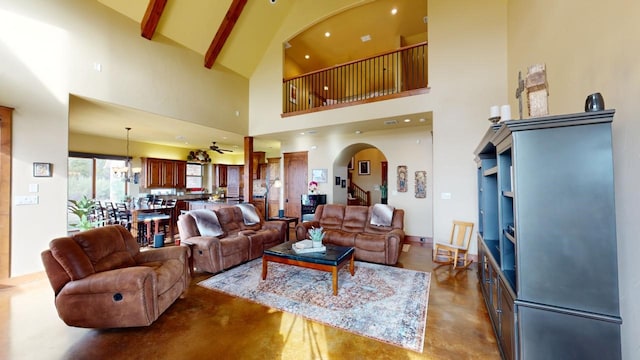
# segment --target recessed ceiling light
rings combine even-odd
[[[357,130],[356,129],[355,134],[360,134],[363,132],[359,130]]]
[[[392,16],[393,15],[396,15],[397,13],[397,8],[393,8],[391,11]]]
[[[310,57],[310,55],[306,54],[305,57],[305,59],[309,59]]]
[[[330,37],[331,35],[331,33],[327,31],[328,32],[325,32],[324,36],[326,37]]]
[[[362,36],[361,39],[362,42],[366,42],[371,40],[371,36],[367,34],[367,35]]]
[[[424,122],[427,121],[423,118],[420,118],[419,120],[420,122]]]
[[[309,130],[308,129],[307,134],[316,134],[317,132],[317,130]]]
[[[393,125],[397,124],[397,121],[395,120],[388,120],[384,121],[384,124],[387,125]]]
[[[407,123],[411,122],[411,119],[407,119],[409,118],[403,120],[405,121],[403,122]]]

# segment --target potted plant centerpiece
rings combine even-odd
[[[318,228],[312,227],[308,232],[314,248],[321,247],[322,247],[322,241],[325,235],[325,234],[322,227]]]
[[[77,216],[80,222],[70,225],[82,231],[90,229],[95,227],[95,223],[91,221],[90,216],[93,212],[96,206],[96,202],[92,199],[87,198],[85,194],[81,199],[77,200],[68,200],[68,208],[69,212]]]

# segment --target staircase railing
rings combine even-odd
[[[353,198],[349,200],[349,204],[352,205],[356,204],[361,205],[369,206],[371,203],[371,196],[370,191],[367,191],[358,186],[357,184],[351,183],[349,189],[349,193],[352,194]]]
[[[414,45],[408,46],[365,59],[358,60],[294,77],[283,81],[283,114],[304,111],[316,111],[360,103],[382,100],[402,96],[397,94],[413,95],[413,93],[422,93],[428,86],[427,55],[427,41]]]

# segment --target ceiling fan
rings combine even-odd
[[[224,154],[224,152],[234,152],[231,150],[225,149],[221,149],[218,145],[217,147],[215,140],[209,148],[213,151],[215,151],[221,154]]]

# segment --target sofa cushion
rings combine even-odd
[[[247,203],[243,203],[235,205],[241,210],[243,216],[243,220],[246,225],[254,225],[260,223],[260,217],[257,212],[253,204]]]
[[[394,207],[389,205],[381,204],[374,204],[372,211],[371,219],[370,221],[372,225],[381,226],[387,226],[387,227],[391,226],[394,211]]]
[[[91,262],[77,242],[76,242],[70,237],[64,237],[52,240],[49,244],[52,255],[65,271],[71,280],[76,280],[81,279],[95,273],[95,271]]]
[[[345,206],[338,204],[326,204],[320,209],[315,209],[322,211],[321,216],[319,219],[320,225],[326,230],[337,230],[341,229],[344,217]],[[316,218],[318,218],[318,214],[316,214]]]
[[[355,238],[357,233],[353,232],[349,232],[341,230],[327,230],[323,242],[333,244],[333,245],[354,247],[355,243]]]
[[[245,230],[242,213],[238,207],[234,206],[225,206],[217,209],[215,211],[218,217],[220,223],[227,236],[236,235],[240,231]]]
[[[344,219],[342,225],[342,230],[356,233],[364,231],[364,228],[368,218],[368,206],[346,206],[344,212]]]
[[[196,223],[199,232],[201,236],[210,236],[215,237],[224,236],[224,232],[220,224],[217,216],[215,212],[207,209],[198,209],[189,211],[189,213],[194,219]]]
[[[132,236],[124,227],[118,226],[107,226],[80,232],[72,237],[80,246],[93,265],[95,272],[99,272],[127,267],[136,265],[134,258],[127,246],[125,235],[130,237]]]

